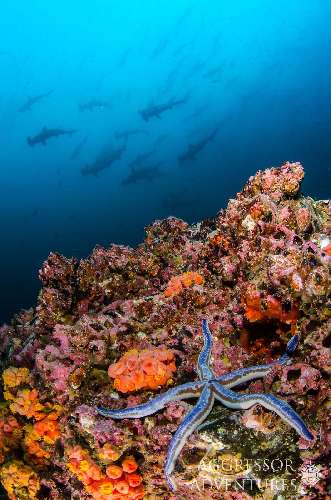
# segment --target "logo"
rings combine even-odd
[[[311,487],[316,485],[322,477],[321,473],[318,467],[313,464],[309,463],[311,464],[304,465],[301,469],[301,473],[302,481],[306,486],[311,486]]]

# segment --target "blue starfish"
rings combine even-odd
[[[257,403],[276,413],[291,426],[306,440],[313,440],[314,438],[299,415],[295,412],[289,404],[270,394],[261,393],[251,394],[239,394],[230,389],[251,380],[264,377],[276,363],[282,365],[289,363],[290,356],[297,346],[299,339],[297,335],[291,338],[287,345],[286,353],[277,360],[269,364],[262,365],[239,369],[216,378],[210,367],[210,360],[212,344],[212,337],[207,321],[203,319],[202,326],[204,341],[204,346],[198,357],[197,369],[199,380],[175,387],[143,404],[137,406],[119,410],[111,410],[103,408],[97,408],[98,414],[115,419],[134,418],[140,418],[153,414],[164,407],[169,402],[188,398],[199,397],[197,404],[184,418],[171,440],[167,455],[165,467],[165,476],[171,489],[175,490],[176,486],[171,477],[177,458],[190,434],[207,418],[213,406],[215,398],[227,407],[235,409],[248,409]]]

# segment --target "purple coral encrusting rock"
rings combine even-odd
[[[314,200],[299,193],[304,173],[301,163],[287,163],[280,167],[258,172],[215,218],[192,225],[173,217],[147,226],[145,241],[135,249],[114,244],[108,248],[96,247],[89,258],[80,260],[66,258],[58,254],[51,254],[40,271],[42,286],[36,308],[21,312],[13,318],[12,325],[0,327],[0,359],[3,369],[12,366],[30,368],[30,382],[37,390],[41,404],[51,401],[63,407],[60,420],[61,437],[51,451],[51,458],[30,462],[23,436],[20,448],[6,448],[6,462],[24,456],[27,464],[32,464],[40,479],[42,498],[66,498],[69,491],[72,498],[93,498],[72,473],[66,459],[66,450],[75,446],[83,446],[100,466],[99,451],[103,445],[115,446],[120,454],[134,456],[139,466],[147,498],[169,499],[170,494],[162,471],[169,441],[190,404],[170,403],[164,410],[143,419],[117,421],[97,415],[96,406],[119,408],[137,405],[160,391],[145,390],[124,395],[116,390],[106,370],[130,350],[146,350],[163,345],[176,356],[176,370],[168,387],[194,380],[197,357],[202,346],[201,319],[207,317],[214,340],[212,364],[217,376],[244,366],[267,363],[283,353],[286,343],[294,332],[301,337],[292,365],[275,367],[265,380],[253,382],[242,389],[251,392],[270,392],[288,401],[302,417],[317,438],[308,448],[279,418],[255,408],[244,414],[215,406],[206,425],[189,440],[180,456],[177,477],[180,493],[170,498],[252,498],[260,494],[271,497],[270,480],[287,478],[282,498],[297,498],[301,489],[309,499],[329,498],[325,470],[330,449],[329,388],[327,377],[331,371],[330,348],[331,325],[330,320],[330,248],[322,244],[330,235],[330,202]],[[289,482],[287,470],[261,474],[256,470],[222,474],[218,467],[225,455],[247,460],[290,460],[293,465]],[[322,472],[320,482],[308,484],[306,475],[302,480],[303,466],[309,462]],[[171,279],[182,276],[183,286],[165,294]],[[30,423],[26,417],[14,414],[22,428]],[[184,282],[189,273],[194,273],[200,281]],[[246,491],[238,490],[238,482],[245,479]],[[254,479],[254,488],[250,487],[247,478]]]

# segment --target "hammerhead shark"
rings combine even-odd
[[[31,97],[29,97],[26,101],[18,110],[20,112],[25,112],[30,110],[32,106],[33,106],[38,102],[43,99],[51,95],[54,91],[53,90],[49,91],[49,92]]]
[[[204,149],[207,144],[213,140],[217,133],[219,129],[219,126],[218,126],[214,128],[214,129],[211,133],[197,143],[189,145],[186,152],[181,155],[179,155],[178,160],[181,163],[185,163],[183,162],[194,160],[199,153]]]
[[[122,181],[122,185],[127,185],[134,184],[140,181],[151,181],[162,176],[163,175],[159,168],[162,162],[155,163],[157,164],[149,166],[138,168],[132,168],[128,176]]]
[[[39,133],[33,137],[27,137],[27,140],[28,144],[32,147],[39,143],[45,145],[50,138],[66,135],[73,136],[71,135],[77,131],[73,130],[53,129],[48,129],[47,127],[43,127],[43,128],[40,133]]]
[[[90,100],[79,104],[79,109],[81,112],[88,111],[92,111],[95,109],[103,109],[110,108],[111,106],[110,102],[103,100],[96,99],[92,99]]]
[[[74,161],[75,160],[80,156],[82,150],[85,146],[88,140],[88,138],[86,135],[76,146],[73,150],[70,157],[70,160]]]
[[[159,119],[161,118],[161,114],[171,109],[187,102],[188,98],[188,96],[187,96],[182,99],[177,100],[173,99],[171,99],[166,103],[158,105],[151,105],[148,107],[144,109],[139,111],[140,114],[143,119],[143,120],[147,121],[151,118],[155,117]]]
[[[115,162],[121,159],[123,152],[127,149],[124,145],[123,147],[114,150],[106,151],[102,152],[92,164],[85,165],[81,170],[82,175],[92,175],[96,176],[102,171],[108,168]]]
[[[130,136],[142,134],[143,135],[149,135],[149,132],[145,130],[139,129],[126,129],[128,130],[124,130],[121,132],[116,131],[114,134],[114,136],[117,140],[124,139],[124,141],[127,141]]]
[[[138,154],[132,161],[128,163],[128,166],[130,170],[135,168],[141,165],[152,156],[155,152],[156,151],[152,150],[150,151],[146,151],[148,152]]]

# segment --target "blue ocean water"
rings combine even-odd
[[[288,161],[301,161],[305,167],[304,192],[322,200],[330,197],[331,157],[330,125],[331,51],[331,2],[324,0],[238,0],[234,2],[227,0],[77,0],[50,2],[38,0],[1,0],[0,19],[0,212],[1,230],[0,263],[1,288],[0,321],[6,321],[18,308],[34,305],[39,286],[37,271],[50,251],[58,251],[68,256],[87,256],[96,243],[106,245],[112,242],[135,245],[142,240],[144,227],[155,219],[175,215],[191,222],[214,215],[256,170]],[[75,130],[71,133],[49,138],[50,129]]]

